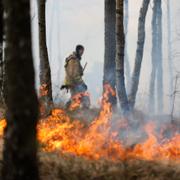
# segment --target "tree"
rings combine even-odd
[[[130,81],[130,67],[128,54],[127,49],[127,44],[128,46],[127,41],[128,43],[127,39],[128,29],[129,13],[129,0],[125,0],[124,3],[124,23],[125,39],[126,39],[125,42],[125,73],[127,81],[126,85],[127,89],[129,89]]]
[[[157,98],[158,96],[157,101],[158,99],[157,103],[157,107],[158,113],[162,113],[163,109],[163,88],[164,90],[163,85],[163,64],[162,59],[163,61],[162,56],[162,9],[161,4],[162,6],[162,1],[160,0],[156,0],[157,6],[157,50],[158,48],[157,58],[158,62],[157,60]]]
[[[3,102],[3,98],[4,100],[3,95],[3,7],[2,0],[0,0],[0,104],[4,103]]]
[[[129,105],[127,96],[126,91],[125,85],[124,70],[124,52],[125,44],[124,25],[123,21],[124,17],[124,11],[123,7],[124,3],[124,0],[116,0],[116,84],[118,97],[120,102],[121,108],[123,115],[125,115],[128,113],[129,109]]]
[[[30,1],[19,0],[19,1],[4,0],[3,3],[6,14],[4,21],[5,23],[6,48],[5,51],[5,59],[7,66],[5,70],[7,75],[7,89],[8,93],[7,100],[7,126],[5,130],[5,140],[4,145],[3,158],[2,179],[5,180],[38,180],[37,158],[36,155],[37,150],[36,133],[36,129],[38,114],[38,102],[37,97],[35,92],[34,81],[34,71],[32,55],[31,44],[30,10]]]
[[[153,112],[154,114],[156,105],[155,102],[155,86],[157,90],[157,109],[159,113],[161,113],[163,108],[163,77],[162,58],[162,17],[161,0],[154,0],[153,12],[152,25],[152,68],[150,85],[149,92],[149,109],[152,114]]]
[[[51,72],[48,55],[46,40],[46,18],[45,14],[46,6],[46,0],[39,0],[38,3],[38,10],[39,28],[39,39],[40,57],[40,102],[44,110],[44,111],[48,110],[50,106],[51,106],[53,101],[52,94],[52,89],[51,76]]]
[[[133,71],[131,85],[130,89],[129,100],[130,108],[133,110],[135,104],[136,96],[138,89],[139,82],[140,76],[141,66],[143,55],[144,50],[145,34],[145,22],[148,8],[150,0],[143,0],[142,2],[142,6],[140,10],[140,13],[138,23],[138,36],[137,45],[135,61],[134,69]]]
[[[168,39],[168,59],[169,75],[169,94],[172,94],[173,90],[173,66],[172,51],[172,45],[171,40],[172,42],[172,37],[171,28],[172,30],[171,21],[171,11],[170,0],[167,0],[167,23]],[[171,96],[170,99],[170,106],[171,108],[173,101],[172,103],[173,98]]]
[[[105,0],[105,52],[104,65],[104,69],[103,84],[105,85],[106,83],[110,84],[112,88],[116,91],[116,87],[115,66],[116,47],[116,37],[115,33],[116,21],[116,0]],[[109,95],[109,102],[113,105],[111,106],[116,107],[117,103],[117,99],[116,96]]]
[[[157,7],[156,2],[158,1],[154,0],[153,11],[152,24],[151,22],[152,26],[152,49],[151,54],[152,68],[150,80],[149,95],[149,109],[150,113],[154,114],[155,112],[155,83],[157,76],[157,64],[156,64],[158,60],[157,57],[158,52],[156,51],[158,51],[157,38],[157,9],[156,11]]]

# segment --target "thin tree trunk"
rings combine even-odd
[[[123,21],[124,17],[123,15],[124,10],[123,8],[124,0],[116,0],[116,81],[117,91],[123,115],[125,115],[128,113],[129,109],[128,99],[127,97],[125,85],[124,70],[124,55],[125,41],[124,28]]]
[[[169,74],[169,95],[171,95],[173,92],[173,66],[172,51],[172,44],[171,46],[172,37],[171,28],[172,30],[171,26],[172,28],[171,23],[171,11],[170,0],[167,0],[167,24],[168,40],[168,58]],[[172,96],[170,96],[170,108],[172,107],[172,100],[173,100]]]
[[[152,49],[151,54],[152,68],[150,84],[149,91],[149,112],[152,114],[156,113],[155,112],[155,108],[156,110],[155,105],[156,105],[155,102],[155,83],[157,79],[157,60],[158,62],[157,56],[158,52],[156,51],[158,51],[157,40],[157,13],[155,12],[157,12],[156,8],[157,10],[156,0],[154,0],[153,10],[152,25]]]
[[[2,0],[0,0],[0,104],[4,103],[3,102],[3,98],[4,100],[3,95],[3,7]]]
[[[49,51],[48,56],[49,54],[49,59],[52,59],[53,49],[53,36],[54,22],[54,16],[56,9],[56,2],[54,1],[52,1],[53,4],[51,12],[51,16],[49,17],[51,17],[50,22],[50,24],[48,28],[49,28],[49,34],[47,35],[49,35],[47,43],[47,48],[49,44]]]
[[[129,101],[131,109],[133,110],[135,104],[136,96],[138,89],[140,76],[141,66],[143,55],[144,50],[145,34],[145,22],[147,13],[150,0],[143,0],[141,10],[140,8],[140,12],[138,24],[138,37],[137,46],[135,62],[134,69],[132,76],[132,80],[130,90]]]
[[[38,14],[39,22],[39,39],[40,57],[40,102],[44,110],[43,114],[44,113],[47,111],[52,104],[53,100],[52,95],[52,88],[51,77],[51,73],[48,55],[46,40],[46,18],[45,14],[46,10],[46,0],[39,0],[38,3],[38,10],[39,16]]]
[[[129,90],[130,82],[130,69],[129,58],[127,48],[128,44],[126,43],[128,42],[127,39],[128,29],[129,13],[129,0],[124,0],[124,23],[125,39],[125,70],[126,80],[126,84],[127,90]]]
[[[38,104],[37,97],[35,92],[34,83],[34,71],[32,55],[31,44],[30,10],[30,1],[19,0],[19,1],[4,0],[4,8],[6,13],[5,20],[5,28],[6,42],[5,59],[7,65],[6,69],[7,79],[7,89],[8,93],[7,100],[7,127],[5,130],[5,139],[4,146],[3,157],[2,180],[38,180],[37,158],[36,155],[37,150],[36,133],[36,129],[38,114]]]
[[[163,64],[162,59],[163,61],[162,56],[162,9],[161,4],[162,6],[162,1],[160,0],[156,0],[157,6],[157,40],[158,48],[157,46],[158,51],[157,58],[158,59],[157,64],[157,101],[158,99],[157,103],[157,107],[158,113],[160,113],[161,114],[163,110],[163,88],[164,90],[163,85]]]
[[[103,85],[107,84],[106,83],[110,84],[112,88],[116,91],[116,87],[115,68],[115,64],[116,46],[116,38],[115,34],[116,20],[116,0],[105,0],[105,51],[104,66],[104,70]],[[116,96],[111,96],[110,94],[109,101],[115,109],[117,105],[117,100]]]
[[[61,33],[60,29],[61,25],[61,20],[59,20],[59,15],[56,11],[57,28],[57,41],[58,41],[57,45],[60,50],[61,48],[61,42],[60,44],[61,40]],[[59,83],[59,87],[60,89],[60,85],[59,81],[61,78],[61,73],[62,75],[61,71],[62,63],[61,58],[62,60],[61,56],[61,52],[59,49],[57,57],[58,61],[59,59],[58,64],[57,77],[56,82],[58,82]]]

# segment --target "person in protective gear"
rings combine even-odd
[[[71,96],[70,100],[67,102],[66,106],[67,110],[71,105],[73,101],[73,97],[77,95],[77,94],[81,94],[82,95],[80,100],[82,108],[89,108],[90,104],[90,100],[89,97],[86,92],[87,92],[87,86],[84,82],[82,78],[84,72],[85,66],[84,69],[81,65],[81,58],[84,52],[84,47],[81,45],[77,45],[75,51],[71,55],[66,58],[65,65],[65,80],[64,85],[61,86],[61,89],[66,89],[67,91],[70,90]]]

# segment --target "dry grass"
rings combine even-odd
[[[40,173],[41,179],[46,180],[51,180],[49,179],[58,180],[137,180],[135,179],[142,180],[180,180],[180,164],[167,163],[157,162],[149,162],[141,160],[130,160],[123,162],[120,161],[115,163],[115,162],[103,160],[94,161],[88,160],[82,158],[69,155],[59,155],[55,153],[39,153],[40,161]]]
[[[180,164],[176,164],[172,162],[158,162],[138,160],[129,160],[122,162],[123,161],[114,162],[101,159],[96,161],[94,160],[89,160],[79,157],[71,155],[67,155],[59,154],[55,152],[51,153],[39,152],[38,156],[39,158],[39,163],[40,179],[43,180],[180,180]],[[0,170],[2,166],[2,153],[0,148]]]

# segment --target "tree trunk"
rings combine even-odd
[[[126,80],[126,84],[127,90],[129,90],[130,82],[130,69],[129,58],[127,50],[127,45],[128,47],[127,41],[128,43],[127,39],[128,29],[129,13],[129,0],[124,0],[124,22],[125,38],[125,70]]]
[[[8,95],[7,100],[7,127],[5,130],[5,139],[4,146],[3,157],[2,180],[38,180],[37,158],[36,155],[37,150],[36,133],[36,129],[38,114],[38,104],[37,97],[35,92],[34,83],[34,71],[31,47],[31,38],[30,15],[30,1],[19,0],[19,1],[4,0],[4,8],[6,13],[5,20],[5,25],[6,45],[5,56],[7,67],[6,67]]]
[[[160,113],[161,114],[163,110],[163,88],[164,90],[163,85],[163,70],[162,53],[162,9],[161,4],[162,6],[162,1],[160,0],[156,0],[157,6],[157,42],[158,46],[157,48],[158,50],[157,57],[158,55],[157,60],[158,58],[157,65],[157,98],[158,102],[157,103],[157,107],[158,113]]]
[[[0,0],[0,105],[2,104],[4,100],[2,99],[4,99],[3,96],[3,7],[2,0]]]
[[[49,25],[48,29],[49,27],[49,31],[47,43],[47,48],[49,45],[49,52],[48,50],[49,54],[48,52],[49,58],[50,59],[52,59],[53,49],[53,41],[54,43],[53,39],[53,35],[54,31],[53,32],[54,26],[54,21],[55,17],[56,9],[57,4],[56,1],[52,1],[52,4],[53,2],[50,18],[51,16],[50,20]]]
[[[149,112],[152,114],[156,113],[155,112],[156,107],[155,100],[155,83],[157,79],[157,60],[158,62],[157,56],[158,52],[156,51],[158,51],[157,40],[157,13],[155,12],[157,12],[156,8],[157,10],[156,0],[154,0],[153,10],[152,25],[152,49],[151,54],[152,68],[150,84],[149,91]]]
[[[148,8],[150,0],[143,0],[141,10],[140,8],[140,12],[138,24],[138,37],[137,46],[135,62],[134,68],[132,76],[132,80],[130,90],[129,101],[131,109],[133,110],[135,104],[136,96],[138,89],[139,82],[140,76],[141,65],[143,56],[144,49],[145,35],[145,22]]]
[[[123,8],[124,0],[116,0],[116,81],[117,91],[123,115],[125,115],[128,113],[129,109],[128,99],[127,96],[125,87],[124,68],[124,54],[125,42],[124,29],[123,20],[124,18],[123,14],[124,9]]]
[[[168,58],[169,74],[169,95],[171,95],[173,92],[173,66],[172,51],[172,37],[171,28],[172,30],[171,21],[171,11],[170,0],[167,0],[167,23],[168,39]],[[170,96],[170,108],[172,107],[172,100],[173,100],[172,96]]]
[[[105,51],[104,66],[104,70],[103,85],[107,84],[106,83],[110,84],[112,88],[116,91],[116,87],[115,68],[115,64],[116,46],[116,37],[115,33],[116,21],[116,0],[105,0]],[[109,101],[115,109],[117,105],[117,100],[116,96],[114,96],[110,95],[109,100]]]
[[[39,30],[39,39],[40,57],[40,99],[41,107],[43,107],[42,111],[44,111],[41,113],[47,113],[53,102],[52,93],[51,73],[48,55],[46,40],[46,18],[45,14],[46,4],[46,0],[39,0],[38,2],[38,6]]]

